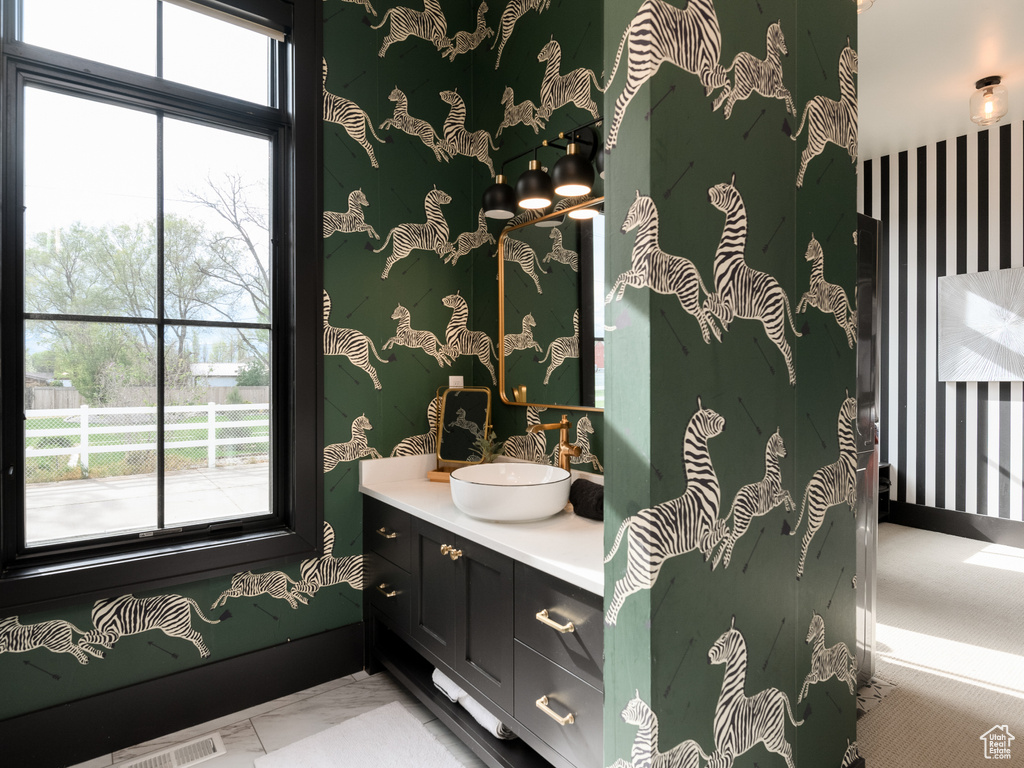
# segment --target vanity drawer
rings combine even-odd
[[[602,598],[535,569],[517,562],[515,574],[515,637],[526,645],[603,691],[603,625]],[[537,614],[546,609],[548,621],[564,627],[570,621],[573,626],[572,631],[562,632],[537,618]]]
[[[515,662],[516,676],[514,702],[514,718],[578,768],[599,768],[602,764],[602,725],[603,693],[521,643],[515,642]],[[547,706],[557,716],[563,717],[572,713],[573,723],[561,724],[538,706],[538,699],[547,696]]]
[[[408,633],[410,618],[410,577],[409,573],[375,553],[368,553],[364,558],[364,567],[366,571],[365,592],[370,603],[389,619],[395,629],[403,633]]]
[[[404,570],[409,571],[411,560],[411,517],[405,512],[370,497],[364,497],[364,516],[365,536],[368,547]]]

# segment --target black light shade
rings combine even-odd
[[[516,214],[516,193],[508,184],[504,175],[498,174],[495,179],[495,183],[484,191],[482,205],[485,217],[504,220],[513,218]]]
[[[529,169],[520,176],[517,182],[515,191],[519,207],[533,210],[545,208],[551,205],[554,195],[552,180],[541,168],[538,160],[531,160]]]
[[[557,161],[552,171],[552,177],[555,193],[562,196],[571,197],[576,197],[589,194],[593,187],[595,175],[592,165],[578,153],[578,147],[576,143],[570,143],[567,148],[567,154]]]
[[[598,174],[603,180],[604,176],[605,170],[604,164],[605,160],[604,154],[605,156],[604,146],[600,144],[597,148],[594,160],[594,163]]]

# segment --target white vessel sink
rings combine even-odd
[[[524,522],[540,520],[556,514],[564,508],[568,501],[570,485],[570,472],[557,467],[528,463],[492,463],[464,466],[451,472],[451,494],[456,507],[464,513],[478,519],[497,522]]]

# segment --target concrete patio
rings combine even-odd
[[[156,523],[156,476],[152,473],[136,475],[26,485],[26,539],[29,547],[90,537],[154,530]],[[170,472],[165,474],[165,527],[172,527],[266,513],[269,507],[270,463],[260,463]]]

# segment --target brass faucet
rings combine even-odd
[[[571,425],[567,415],[563,414],[560,422],[551,424],[538,424],[529,426],[527,430],[530,434],[546,430],[560,429],[559,442],[555,450],[558,466],[568,471],[570,467],[570,458],[581,456],[581,450],[579,446],[569,443],[568,438],[569,429]]]

